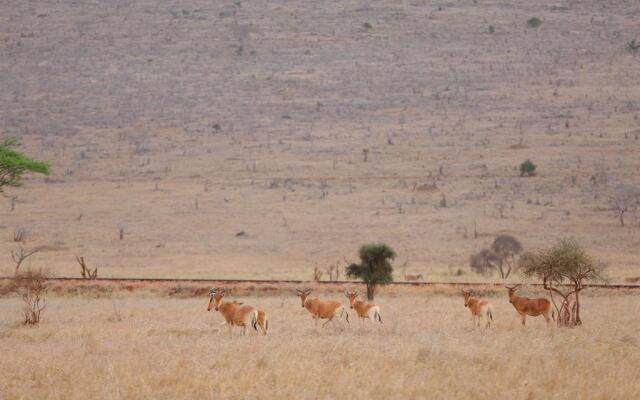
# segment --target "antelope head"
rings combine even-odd
[[[303,309],[305,306],[305,302],[311,291],[311,289],[303,289],[305,290],[296,289],[296,292],[298,296],[299,296],[301,300],[301,305]]]
[[[222,299],[225,295],[226,293],[226,289],[212,288],[210,291],[210,301],[208,306],[207,311],[210,311],[213,307],[217,311],[219,311],[219,307],[222,301]]]
[[[512,299],[515,294],[515,293],[517,289],[520,285],[521,284],[517,284],[517,285],[510,287],[505,285],[505,288],[508,289],[508,294],[510,301],[510,303]]]
[[[465,307],[468,307],[469,303],[469,299],[470,299],[472,295],[472,291],[470,290],[461,289],[461,291],[464,297],[464,303]]]
[[[359,293],[356,291],[345,291],[345,295],[349,300],[350,304],[350,308],[353,309],[354,308],[354,304]]]

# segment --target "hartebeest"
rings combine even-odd
[[[257,321],[257,327],[259,327],[262,334],[267,335],[268,331],[268,324],[269,326],[267,314],[262,310],[257,309],[258,314]],[[244,304],[242,302],[238,302],[234,300],[232,304],[240,306]],[[219,325],[221,326],[227,324],[226,320]]]
[[[213,308],[221,313],[226,323],[229,327],[229,333],[231,334],[234,326],[239,326],[243,327],[243,335],[246,335],[248,326],[253,327],[257,332],[258,314],[258,310],[250,306],[235,302],[226,302],[222,300],[226,293],[226,289],[220,289],[212,288],[210,292],[210,299],[207,311],[209,311]],[[266,314],[265,316],[265,323],[266,321]]]
[[[340,302],[331,300],[312,299],[308,298],[311,291],[311,289],[300,290],[296,289],[297,294],[301,300],[302,307],[307,309],[311,314],[317,325],[319,319],[329,319],[321,326],[323,327],[328,323],[332,321],[334,317],[342,318],[345,314],[346,322],[349,323],[349,318],[348,313]]]
[[[471,290],[467,290],[461,289],[464,297],[464,303],[465,307],[468,307],[471,312],[475,327],[476,326],[480,326],[480,319],[487,317],[486,327],[489,328],[493,320],[492,311],[492,304],[488,300],[472,297],[473,292]]]
[[[525,326],[526,316],[536,316],[543,315],[547,324],[550,322],[549,312],[551,308],[551,302],[545,298],[535,298],[533,299],[525,297],[520,297],[515,294],[516,290],[520,285],[519,284],[512,287],[505,286],[508,290],[509,301],[514,307],[520,315],[522,319],[522,325]],[[554,314],[552,310],[552,318]]]
[[[356,299],[359,293],[356,291],[345,291],[345,295],[349,300],[351,309],[355,309],[358,316],[363,325],[366,318],[376,322],[382,323],[379,306],[374,305],[364,301]]]

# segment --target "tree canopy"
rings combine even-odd
[[[377,285],[383,285],[393,281],[393,268],[390,262],[397,256],[392,248],[383,243],[375,243],[373,244],[366,244],[361,247],[359,251],[359,255],[361,262],[358,264],[353,263],[348,266],[346,271],[347,277],[357,278],[361,279],[367,286],[367,297],[372,300]]]
[[[0,192],[2,192],[4,186],[11,186],[15,187],[21,185],[21,179],[24,173],[31,172],[45,174],[49,174],[49,163],[31,159],[15,149],[21,145],[16,139],[5,139],[0,144]]]
[[[499,235],[494,240],[490,247],[482,249],[477,253],[473,254],[470,258],[470,265],[471,269],[480,274],[489,274],[495,271],[498,272],[503,279],[508,277],[512,271],[516,269],[518,265],[515,258],[524,250],[521,244],[515,237],[508,235]]]
[[[519,263],[523,274],[528,277],[535,277],[541,280],[545,289],[549,291],[553,303],[558,315],[558,324],[562,326],[576,326],[581,324],[579,294],[584,287],[582,283],[586,280],[604,280],[601,268],[574,239],[563,238],[550,248],[521,255]],[[559,302],[554,298],[554,294],[560,297]]]

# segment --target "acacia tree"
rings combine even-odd
[[[580,293],[584,288],[584,281],[593,280],[604,280],[602,270],[575,240],[563,238],[550,248],[524,254],[520,258],[520,266],[524,275],[528,277],[535,277],[541,280],[546,290],[548,290],[557,315],[558,326],[567,327],[574,327],[582,324],[580,313]]]
[[[481,249],[478,253],[474,254],[470,257],[470,265],[471,269],[480,274],[489,274],[495,271],[499,274],[502,279],[508,278],[512,271],[518,268],[517,257],[523,250],[521,243],[515,237],[508,235],[498,235],[495,239],[491,246],[488,248]]]
[[[24,173],[31,172],[45,174],[49,174],[49,164],[45,162],[31,159],[15,149],[21,145],[16,139],[6,139],[0,142],[0,194],[5,186],[11,186],[15,187],[21,185],[21,180]]]
[[[393,268],[390,261],[394,259],[396,255],[392,248],[382,242],[378,244],[366,244],[361,247],[359,251],[359,256],[361,260],[360,264],[351,263],[346,270],[346,276],[360,279],[366,284],[367,290],[367,298],[371,301],[374,297],[377,285],[384,285],[393,281]]]

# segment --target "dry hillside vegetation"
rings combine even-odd
[[[2,2],[0,13],[0,135],[21,138],[26,154],[52,162],[53,174],[46,179],[31,179],[23,188],[10,191],[0,210],[0,267],[5,274],[12,272],[13,231],[27,228],[26,247],[47,246],[27,261],[30,266],[47,266],[57,276],[79,276],[74,256],[84,256],[90,267],[99,267],[100,276],[259,278],[310,278],[315,261],[324,266],[354,255],[361,243],[384,240],[398,252],[399,264],[409,261],[407,272],[439,280],[481,279],[452,273],[467,266],[469,257],[504,232],[518,237],[526,249],[545,245],[559,236],[574,236],[608,265],[615,281],[639,275],[640,219],[630,210],[621,228],[610,203],[620,188],[637,188],[640,165],[640,55],[627,45],[638,36],[639,2],[630,0],[533,2],[527,0],[438,2],[418,0],[378,1],[184,1],[168,3],[148,0],[133,2]],[[539,166],[534,177],[520,177],[519,164],[529,158]],[[535,28],[526,22],[535,16],[543,23]]]
[[[561,329],[545,325],[542,318],[530,318],[524,329],[515,311],[507,301],[506,290],[493,298],[495,325],[488,331],[474,327],[461,295],[451,296],[408,292],[396,297],[380,296],[378,300],[385,323],[381,328],[370,323],[363,331],[356,323],[335,322],[316,332],[311,318],[295,296],[234,298],[264,308],[271,317],[271,330],[268,336],[229,337],[218,313],[206,313],[207,299],[148,299],[133,297],[118,299],[50,298],[46,317],[38,329],[16,326],[20,319],[15,300],[0,301],[0,395],[5,399],[24,398],[63,399],[110,398],[282,398],[506,398],[535,399],[564,398],[633,399],[640,390],[640,354],[637,313],[640,301],[634,294],[594,292],[584,300],[584,325],[578,329]]]

